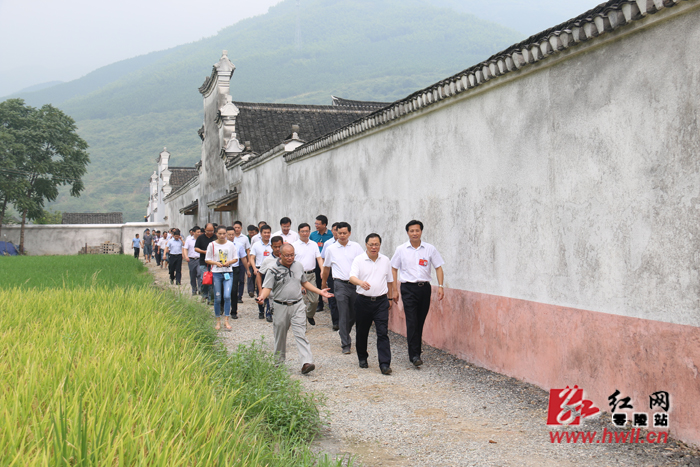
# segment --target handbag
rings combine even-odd
[[[212,272],[207,270],[203,273],[202,280],[202,284],[205,285],[212,285],[213,283],[213,274]]]
[[[202,277],[202,285],[212,285],[213,283],[213,274],[211,271],[209,266],[206,266],[207,270],[203,272]],[[212,252],[212,256],[213,258],[214,249],[212,244],[210,242],[210,244],[207,248],[207,255],[209,255],[209,247],[211,247]]]

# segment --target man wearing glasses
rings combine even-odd
[[[273,266],[267,270],[262,290],[256,302],[262,305],[267,297],[271,294],[275,305],[273,324],[275,348],[278,363],[284,362],[286,357],[286,343],[288,331],[291,325],[302,364],[301,373],[306,374],[314,370],[315,366],[309,343],[305,335],[306,327],[306,307],[303,301],[301,290],[302,286],[305,290],[328,298],[332,296],[327,289],[320,290],[307,280],[304,270],[301,264],[295,261],[294,247],[290,244],[284,244],[280,251],[280,257]]]
[[[390,342],[388,336],[388,324],[389,310],[393,302],[393,279],[391,263],[388,257],[379,253],[381,245],[381,237],[375,233],[371,233],[366,238],[366,252],[356,257],[352,263],[349,282],[356,286],[357,296],[355,300],[356,324],[356,349],[360,368],[368,368],[367,338],[373,321],[376,327],[378,359],[381,373],[385,375],[391,374],[391,357]]]

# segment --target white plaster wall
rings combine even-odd
[[[168,229],[167,224],[142,223],[112,224],[89,224],[31,225],[25,226],[25,251],[31,256],[48,255],[75,255],[86,245],[93,247],[108,241],[112,243],[121,243],[124,254],[132,254],[131,240],[138,232],[141,237],[146,228],[159,230]],[[19,245],[21,227],[18,225],[2,225],[2,241],[11,241],[14,245]]]
[[[281,216],[290,215],[295,226],[323,212],[333,221],[346,220],[353,224],[353,239],[361,242],[372,230],[384,236],[383,253],[392,254],[396,245],[406,240],[404,224],[414,217],[426,223],[424,239],[436,245],[445,258],[446,284],[453,288],[629,316],[700,326],[699,298],[700,238],[700,135],[700,62],[695,51],[700,47],[700,15],[697,9],[551,66],[521,77],[450,105],[290,165],[279,157],[243,174],[238,214],[245,224],[264,218],[276,224]]]

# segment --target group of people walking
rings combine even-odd
[[[162,237],[157,231],[152,238],[163,244],[172,283],[180,283],[180,270],[183,259],[188,263],[192,295],[200,294],[203,301],[214,305],[217,330],[221,328],[221,315],[225,329],[232,329],[229,318],[238,319],[237,305],[241,303],[246,281],[250,297],[256,297],[259,318],[273,323],[274,347],[278,362],[285,361],[287,333],[291,328],[301,358],[303,375],[315,369],[310,343],[306,337],[306,325],[315,325],[315,313],[323,310],[325,297],[329,307],[334,330],[339,332],[341,353],[351,354],[351,331],[355,326],[355,346],[360,368],[369,368],[367,344],[371,325],[375,325],[377,336],[377,356],[381,374],[391,375],[391,352],[388,330],[389,309],[401,299],[406,320],[409,359],[415,367],[422,365],[422,331],[430,308],[432,289],[430,284],[432,269],[436,271],[438,299],[444,298],[443,260],[435,246],[422,241],[423,223],[415,219],[405,225],[409,241],[397,247],[391,259],[381,253],[382,238],[377,232],[366,235],[364,248],[350,238],[353,230],[347,222],[334,223],[329,231],[327,217],[319,214],[314,222],[315,231],[306,223],[298,224],[298,231],[291,230],[292,221],[287,217],[280,219],[280,230],[276,232],[264,221],[248,226],[248,237],[242,233],[242,223],[237,220],[231,228],[209,223],[202,230],[198,225],[192,228],[188,237],[183,242],[179,230],[173,229]],[[139,244],[146,250],[142,239]]]

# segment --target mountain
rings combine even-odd
[[[77,120],[80,134],[90,145],[91,162],[85,179],[86,189],[78,199],[62,194],[50,208],[63,211],[122,211],[129,222],[143,217],[148,194],[148,182],[157,155],[165,145],[173,155],[172,165],[191,165],[200,158],[200,141],[196,132],[201,124],[202,101],[198,89],[225,48],[237,68],[231,83],[231,94],[236,101],[329,104],[331,95],[360,100],[393,101],[463,69],[522,39],[521,33],[449,8],[441,8],[422,0],[308,0],[297,10],[295,0],[285,0],[263,15],[241,21],[209,38],[103,67],[77,80],[34,92],[19,93],[31,105],[53,103]],[[301,49],[295,46],[297,21],[301,32]]]
[[[61,81],[48,81],[50,82],[41,83],[30,86],[19,91],[15,94],[22,94],[39,91],[48,88],[64,83]]]

